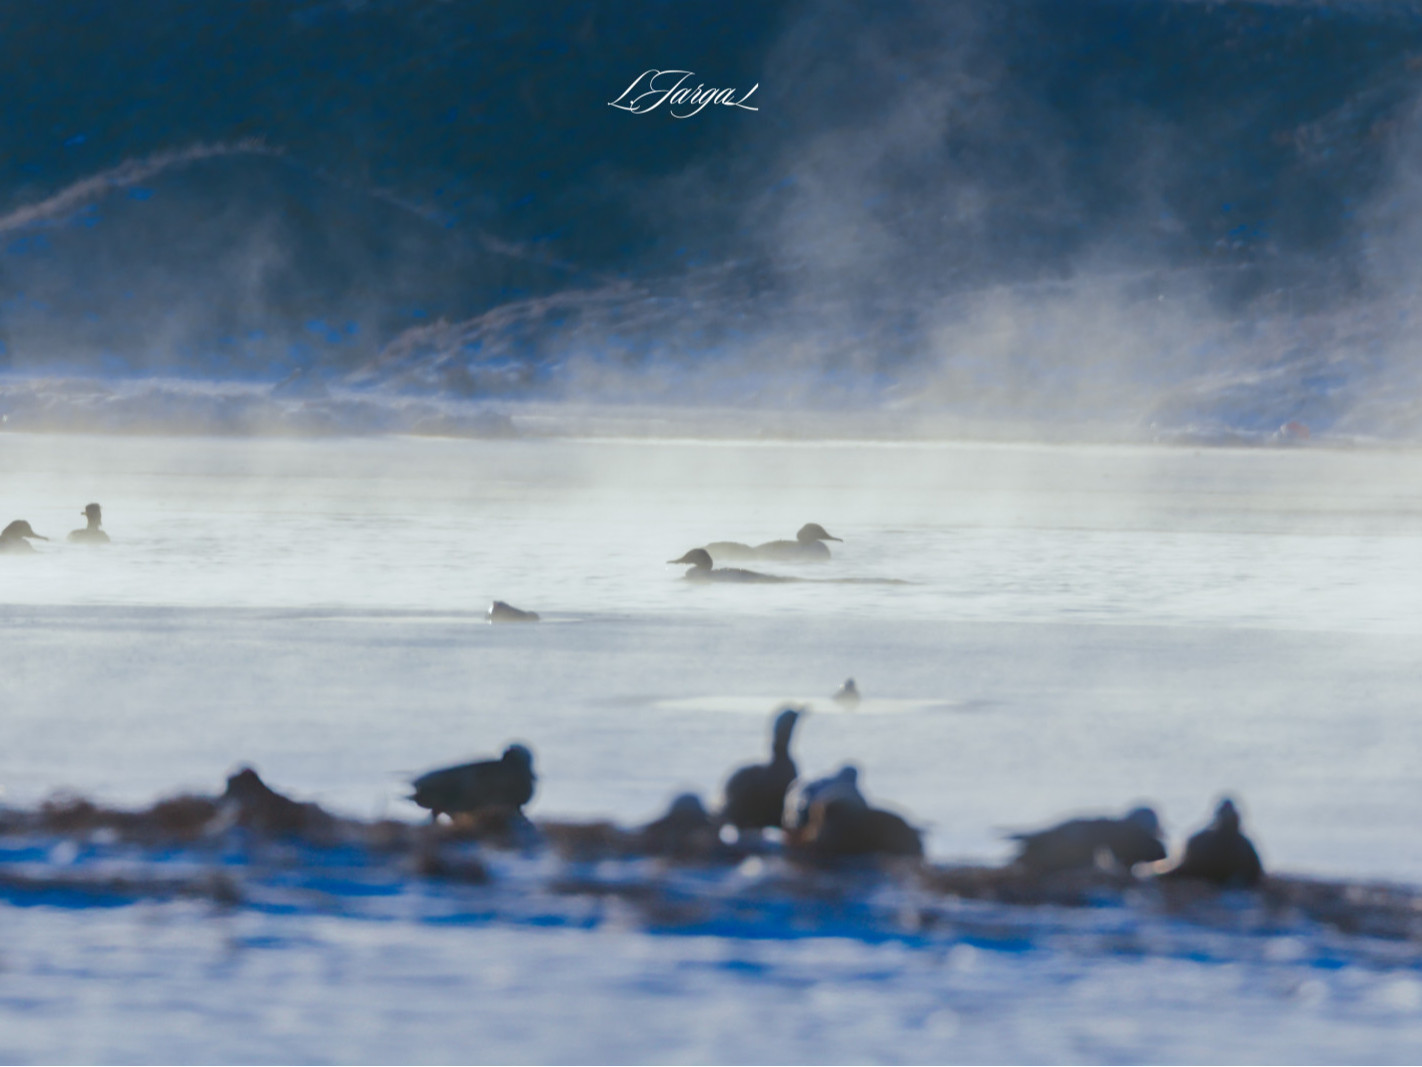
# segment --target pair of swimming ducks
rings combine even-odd
[[[31,539],[46,540],[50,539],[36,533],[27,520],[15,520],[7,525],[0,533],[0,552],[17,553],[35,552],[33,546],[29,543]],[[102,517],[100,504],[90,502],[81,513],[87,518],[87,527],[70,532],[67,540],[73,543],[87,543],[92,544],[109,543],[109,537],[101,528]]]
[[[808,523],[798,531],[795,540],[777,540],[753,546],[737,542],[714,542],[700,548],[693,549],[669,563],[690,565],[685,577],[694,581],[755,582],[767,583],[792,581],[796,579],[736,568],[714,566],[716,562],[758,560],[789,562],[824,562],[832,557],[825,541],[842,541],[831,535],[818,523]]]

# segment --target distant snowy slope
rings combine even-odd
[[[1186,0],[1030,0],[767,5],[739,0],[707,10],[658,4],[394,2],[232,5],[161,0],[141,17],[91,0],[16,8],[0,41],[0,91],[13,103],[0,138],[0,325],[5,369],[19,382],[61,376],[303,382],[424,398],[611,401],[932,409],[958,415],[1258,433],[1298,420],[1319,432],[1412,437],[1422,431],[1398,387],[1410,381],[1422,186],[1412,177],[1422,144],[1415,106],[1422,66],[1422,10],[1407,3],[1197,3]],[[713,108],[685,120],[606,106],[646,68],[691,69],[700,83],[758,89],[759,111]]]

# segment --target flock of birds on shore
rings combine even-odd
[[[697,794],[681,794],[663,816],[641,829],[643,839],[659,843],[658,851],[690,855],[706,851],[732,833],[738,842],[758,841],[767,829],[781,834],[785,848],[820,859],[883,856],[922,857],[922,832],[894,812],[871,806],[860,790],[858,769],[850,763],[829,777],[803,782],[790,752],[792,736],[806,709],[784,708],[774,717],[770,761],[741,767],[727,777],[718,809],[710,812]],[[1211,825],[1189,838],[1182,858],[1162,869],[1167,854],[1158,817],[1150,807],[1138,807],[1122,817],[1077,818],[1039,831],[1011,835],[1019,846],[1015,866],[1036,875],[1102,867],[1129,873],[1140,864],[1152,864],[1162,878],[1194,879],[1224,887],[1252,888],[1264,877],[1258,854],[1241,829],[1237,807],[1228,797],[1219,803]],[[522,811],[535,794],[534,753],[524,744],[511,744],[499,758],[433,770],[414,779],[411,801],[430,811],[432,820],[525,820]],[[791,539],[755,545],[719,541],[691,550],[669,563],[689,565],[687,580],[760,583],[804,580],[715,565],[716,560],[746,561],[821,562],[832,558],[825,541],[839,541],[818,524],[808,523]],[[34,552],[30,539],[49,540],[18,519],[0,531],[0,552]],[[69,533],[69,542],[107,544],[100,505],[91,502],[82,512],[88,525]],[[491,623],[538,622],[540,615],[495,600],[486,616]],[[852,677],[834,695],[835,702],[853,708],[861,697]]]
[[[922,832],[896,813],[871,806],[859,788],[859,769],[850,763],[829,777],[804,783],[790,751],[791,739],[805,709],[785,708],[773,720],[770,760],[734,769],[723,786],[721,806],[710,812],[694,792],[675,797],[666,813],[639,831],[655,852],[692,856],[710,851],[732,831],[737,842],[755,841],[767,830],[779,831],[786,850],[820,860],[923,855]],[[1010,835],[1019,844],[1014,866],[1035,876],[1103,868],[1129,873],[1140,864],[1151,864],[1163,879],[1193,879],[1223,888],[1250,888],[1262,881],[1263,867],[1254,846],[1241,830],[1239,811],[1230,798],[1220,801],[1210,825],[1189,838],[1183,856],[1170,867],[1159,866],[1168,856],[1157,814],[1149,807],[1136,808],[1122,817],[1077,818],[1042,830]],[[533,798],[536,780],[531,749],[512,743],[499,758],[432,770],[414,779],[412,801],[430,811],[434,822],[444,817],[496,823],[522,818],[522,808]]]

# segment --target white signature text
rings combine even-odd
[[[649,69],[638,76],[616,100],[610,101],[608,105],[637,114],[646,114],[665,104],[671,117],[682,119],[692,117],[711,104],[758,111],[758,107],[751,106],[746,103],[759,87],[757,83],[742,96],[733,88],[709,88],[699,83],[692,89],[687,83],[696,76],[691,71]]]

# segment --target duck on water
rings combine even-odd
[[[794,582],[800,579],[790,577],[778,576],[737,568],[714,568],[711,555],[705,549],[697,548],[689,551],[680,558],[668,561],[669,565],[686,564],[691,565],[683,577],[688,580],[702,582],[772,583]]]
[[[49,540],[48,538],[34,532],[27,520],[15,520],[8,524],[0,533],[0,552],[13,553],[31,553],[35,551],[27,539]]]
[[[690,564],[690,569],[683,575],[686,580],[701,582],[756,583],[765,584],[803,583],[849,585],[905,585],[912,584],[902,579],[890,578],[861,577],[812,578],[769,574],[740,568],[714,567],[712,558],[706,549],[698,548],[689,551],[679,558],[667,562],[671,564]]]
[[[74,543],[105,544],[110,542],[110,538],[101,528],[102,517],[100,504],[96,503],[89,503],[81,513],[87,518],[87,524],[85,528],[72,531],[68,536],[68,541]]]
[[[736,542],[714,542],[704,547],[717,560],[737,561],[752,560],[774,560],[796,562],[822,562],[831,559],[831,553],[824,541],[834,541],[842,543],[842,539],[832,536],[818,523],[808,523],[800,528],[794,540],[777,540],[754,546]]]

